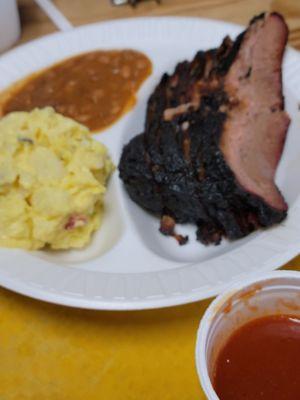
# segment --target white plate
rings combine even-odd
[[[145,212],[129,200],[116,171],[111,181],[106,199],[107,207],[104,224],[94,237],[91,245],[86,250],[62,252],[30,252],[0,249],[0,285],[32,297],[56,303],[85,308],[123,310],[163,307],[191,302],[218,294],[234,279],[249,277],[261,272],[275,269],[296,255],[300,247],[300,202],[298,198],[300,190],[299,176],[300,166],[300,114],[298,108],[300,96],[300,56],[296,51],[288,49],[284,63],[284,89],[286,97],[286,107],[292,118],[287,141],[276,179],[290,206],[288,219],[278,227],[253,234],[242,240],[213,247],[206,247],[195,241],[195,228],[190,226],[180,229],[190,234],[190,243],[180,248],[173,239],[164,237],[158,231],[159,221]],[[114,161],[118,163],[122,147],[132,137],[142,131],[148,97],[164,71],[171,72],[179,61],[192,58],[197,50],[218,46],[225,35],[236,36],[242,28],[232,24],[208,20],[184,18],[142,18],[109,22],[81,27],[66,33],[57,33],[32,42],[13,50],[0,58],[0,89],[4,88],[19,78],[68,56],[93,49],[130,48],[141,50],[151,58],[154,66],[153,74],[145,83],[139,93],[137,106],[110,129],[96,136],[108,146]]]

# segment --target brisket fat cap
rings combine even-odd
[[[290,118],[285,112],[282,92],[281,63],[288,35],[288,29],[282,17],[276,13],[261,15],[253,19],[248,28],[233,42],[227,37],[218,49],[197,53],[192,61],[178,64],[172,76],[165,74],[149,99],[144,133],[135,137],[124,147],[119,167],[120,175],[131,198],[142,207],[162,217],[166,215],[178,222],[191,222],[197,225],[197,239],[206,244],[213,243],[218,244],[224,236],[230,239],[240,238],[261,227],[268,227],[283,220],[287,213],[287,206],[274,181],[275,172],[282,152]],[[173,229],[167,229],[163,224],[170,219],[162,218],[161,231],[172,235]]]

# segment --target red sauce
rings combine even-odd
[[[216,361],[213,383],[216,392],[221,400],[300,400],[300,321],[299,317],[279,316],[269,316],[249,322],[237,330],[229,339],[220,353]]]

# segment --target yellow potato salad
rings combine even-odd
[[[62,116],[50,108],[36,109],[30,112],[14,112],[0,119],[0,247],[16,247],[31,250],[47,247],[55,249],[81,248],[89,242],[92,234],[100,226],[104,209],[104,197],[106,190],[106,183],[114,168],[113,164],[104,145],[93,139],[87,128],[71,119]]]

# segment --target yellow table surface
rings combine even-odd
[[[196,334],[200,319],[209,303],[209,300],[183,306],[159,310],[130,312],[113,312],[82,310],[53,305],[36,301],[0,288],[0,400],[7,400],[172,400],[205,400],[199,384],[195,368],[194,355]],[[286,266],[290,269],[300,269],[300,256]]]
[[[0,289],[0,400],[187,400],[204,400],[195,369],[194,356],[196,333],[201,317],[210,301],[205,301],[179,307],[160,310],[137,312],[101,312],[73,309],[44,303],[15,294],[4,289]],[[291,29],[290,44],[300,47],[300,0],[163,0],[163,5],[157,8],[153,2],[142,4],[135,10],[128,8],[111,8],[107,0],[55,0],[75,25],[102,19],[115,18],[139,15],[188,15],[218,18],[245,24],[253,15],[263,10],[276,9],[284,13]],[[19,0],[21,8],[23,31],[21,42],[55,30],[53,26],[31,0]],[[300,256],[285,266],[291,269],[300,269]]]

